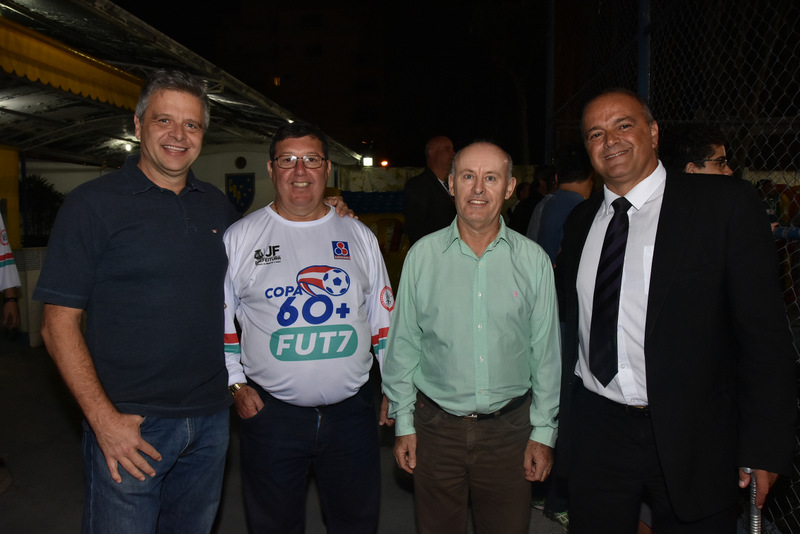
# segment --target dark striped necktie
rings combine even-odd
[[[592,373],[605,388],[617,374],[618,361],[617,330],[621,282],[629,225],[627,212],[632,204],[622,196],[611,202],[615,212],[607,228],[599,261],[595,286],[590,332],[589,364]]]

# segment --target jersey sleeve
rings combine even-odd
[[[247,381],[241,361],[241,346],[235,323],[236,312],[239,302],[235,289],[234,278],[238,261],[234,246],[231,242],[230,232],[226,232],[223,239],[229,259],[224,284],[224,344],[225,360],[228,373],[228,384],[243,383]]]
[[[372,348],[381,369],[383,368],[383,364],[392,312],[394,308],[394,296],[389,279],[387,270],[376,238],[369,229],[364,228],[366,236],[366,244],[368,251],[369,292],[365,297],[365,304],[367,311],[367,315],[370,326]]]
[[[0,291],[10,288],[21,286],[19,275],[16,266],[4,223],[0,215]]]

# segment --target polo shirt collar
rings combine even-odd
[[[125,161],[122,169],[130,179],[131,194],[137,194],[145,192],[153,188],[161,190],[161,188],[149,179],[138,166],[140,155],[129,155]],[[191,169],[189,170],[185,190],[205,192],[205,188],[202,182],[196,179]]]

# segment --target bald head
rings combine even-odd
[[[512,177],[512,162],[510,156],[499,146],[486,142],[476,142],[459,151],[454,160],[450,181],[450,190],[455,200],[460,231],[468,228],[477,234],[496,235],[500,225],[500,213],[504,200],[511,198],[517,181]]]

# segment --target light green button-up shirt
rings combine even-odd
[[[555,443],[561,370],[559,324],[552,266],[546,253],[534,242],[502,225],[498,235],[479,259],[460,237],[455,220],[450,226],[423,238],[410,250],[405,260],[390,330],[383,372],[384,391],[390,401],[390,415],[396,419],[396,436],[414,434],[413,411],[417,390],[421,391],[450,414],[490,413],[500,409],[512,399],[532,391],[530,418],[533,428],[530,439],[552,447]]]

